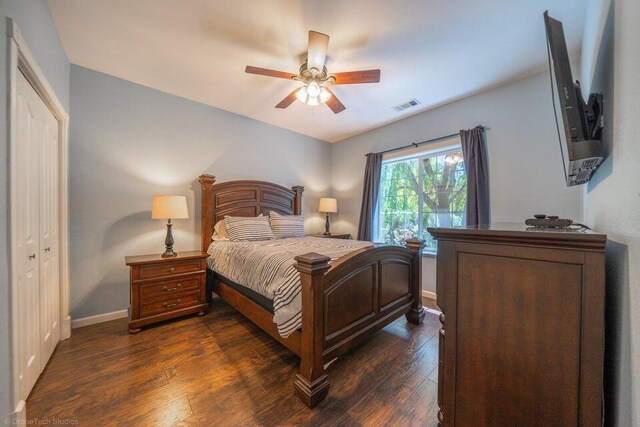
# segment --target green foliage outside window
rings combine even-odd
[[[378,240],[391,244],[403,244],[405,240],[414,237],[419,237],[425,240],[427,250],[435,250],[436,244],[427,231],[427,227],[448,227],[465,225],[466,188],[467,182],[462,153],[459,149],[435,155],[383,163],[382,169],[380,195],[378,211]]]

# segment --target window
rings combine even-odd
[[[465,226],[466,189],[467,181],[462,152],[459,144],[436,150],[425,151],[419,154],[399,159],[383,160],[381,175],[381,183],[376,220],[376,233],[375,240],[391,244],[403,244],[407,239],[415,237],[425,239],[425,251],[435,251],[436,243],[427,231],[427,227]]]

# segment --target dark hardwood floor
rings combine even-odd
[[[435,426],[437,410],[438,315],[428,311],[423,326],[414,326],[401,317],[362,345],[338,359],[327,369],[331,386],[328,398],[312,411],[294,397],[293,379],[298,367],[297,357],[221,301],[215,301],[208,315],[166,322],[133,335],[128,334],[127,318],[74,330],[70,339],[60,344],[27,401],[27,419],[68,420],[82,426],[182,426],[283,425],[402,425]]]

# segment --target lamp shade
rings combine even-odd
[[[152,219],[188,219],[188,214],[187,205],[185,196],[155,195],[152,200]]]
[[[320,201],[319,207],[319,211],[325,213],[336,213],[337,211],[337,200],[334,198],[321,198]]]

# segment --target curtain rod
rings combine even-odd
[[[440,140],[450,138],[461,135],[458,131],[457,133],[441,136],[427,140],[415,143],[412,143],[407,145],[386,150],[377,153],[380,154],[384,154],[401,150],[413,147],[416,148],[419,146]],[[490,129],[489,127],[481,125],[476,127],[480,127],[485,131]]]

